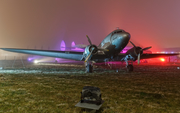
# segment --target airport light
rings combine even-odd
[[[76,46],[74,40],[71,44],[71,48],[72,46],[71,50],[78,51],[83,51],[85,50],[80,47],[85,45],[82,44],[78,44],[80,45]],[[79,46],[79,47],[78,48],[78,46]]]
[[[31,61],[33,59],[29,58],[28,57],[28,61]]]
[[[165,60],[164,58],[160,58],[160,59],[163,63]]]
[[[36,64],[40,61],[35,60],[34,63]]]
[[[66,47],[66,45],[63,39],[60,46],[60,50],[63,51],[65,51]]]
[[[71,44],[71,47],[75,47],[75,43],[74,40]]]

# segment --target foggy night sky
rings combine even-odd
[[[87,34],[89,36],[93,44],[99,45],[100,42],[111,32],[117,27],[123,29],[131,34],[131,39],[135,44],[139,44],[144,47],[149,46],[154,46],[151,50],[155,51],[160,48],[171,47],[180,47],[180,0],[0,0],[0,47],[15,48],[29,48],[33,49],[35,46],[40,49],[42,45],[44,50],[49,47],[52,49],[59,48],[61,41],[64,40],[67,46],[71,47],[71,43],[73,40],[77,44],[82,44],[80,43],[88,44],[86,36]]]

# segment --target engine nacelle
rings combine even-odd
[[[134,48],[134,52],[136,55],[137,57],[140,52],[140,55],[144,54],[143,53],[143,51],[141,47],[136,47]]]
[[[85,49],[84,53],[87,57],[91,52],[92,51],[93,51],[92,54],[93,55],[97,53],[98,51],[98,49],[96,45],[88,45]]]
[[[141,56],[143,53],[143,51],[141,47],[134,47],[132,48],[126,52],[127,56],[127,58],[125,59],[129,60],[133,60],[133,61],[137,60],[137,59],[139,52]]]

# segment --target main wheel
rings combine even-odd
[[[127,66],[127,72],[132,72],[133,70],[133,64],[132,66],[131,64]]]
[[[93,66],[91,64],[87,64],[86,67],[86,73],[92,73],[93,71]]]

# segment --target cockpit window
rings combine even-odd
[[[117,30],[115,30],[111,35],[111,36],[117,33],[121,33],[126,31],[119,29]]]
[[[123,30],[116,30],[118,31],[114,31],[113,34],[118,33],[126,32]]]
[[[117,33],[120,33],[125,31],[121,30],[119,31],[115,32]]]

